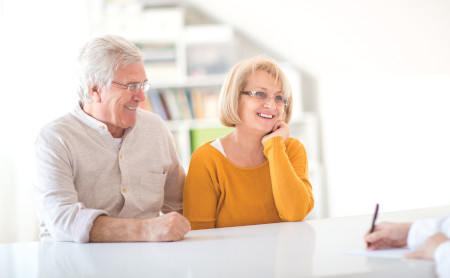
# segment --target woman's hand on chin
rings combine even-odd
[[[290,130],[288,126],[285,122],[280,120],[274,126],[271,132],[266,135],[263,137],[261,142],[263,143],[268,139],[274,137],[280,136],[284,138],[285,141],[290,135]]]

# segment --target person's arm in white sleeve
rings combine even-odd
[[[408,247],[414,250],[425,243],[426,240],[431,236],[437,233],[442,233],[448,237],[450,237],[450,215],[446,216],[437,218],[429,218],[417,220],[413,223],[410,229],[408,234],[407,243]]]
[[[406,258],[417,258],[422,259],[435,260],[436,266],[436,272],[439,277],[450,277],[450,216],[445,216],[447,217],[425,219],[414,222],[410,230],[408,237],[408,246],[414,250],[414,251],[405,255]]]
[[[436,263],[436,273],[437,273],[439,277],[443,278],[444,277],[450,277],[450,240],[448,240],[438,246],[434,254],[434,258]]]
[[[105,211],[86,208],[83,203],[79,202],[76,189],[75,191],[73,170],[71,164],[71,157],[69,149],[65,146],[62,139],[52,135],[50,131],[46,132],[41,132],[36,141],[36,156],[37,182],[35,186],[35,191],[37,200],[39,213],[51,235],[54,240],[61,241],[89,242],[89,233],[95,219],[100,215],[108,214]]]

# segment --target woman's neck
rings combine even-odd
[[[263,150],[263,146],[261,142],[263,136],[258,135],[253,132],[247,132],[244,130],[236,128],[232,132],[225,136],[221,140],[223,147],[228,159],[237,166],[245,168],[255,167],[261,165],[267,160],[264,154]]]

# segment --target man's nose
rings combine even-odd
[[[145,100],[146,96],[146,95],[143,91],[141,87],[135,95],[134,94],[134,99],[139,101],[141,102]]]

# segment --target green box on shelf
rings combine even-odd
[[[191,148],[191,152],[192,152],[199,147],[205,143],[216,139],[227,134],[233,130],[233,128],[223,127],[216,127],[212,128],[200,128],[192,129],[190,130]]]

